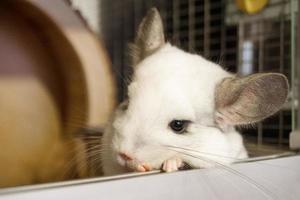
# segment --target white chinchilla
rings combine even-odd
[[[285,102],[288,94],[288,83],[285,76],[277,73],[263,73],[242,77],[238,77],[227,72],[218,65],[211,62],[198,55],[188,53],[165,42],[162,21],[157,9],[153,8],[148,13],[141,23],[133,47],[133,59],[134,75],[128,89],[128,99],[120,105],[115,114],[113,121],[104,134],[102,141],[103,148],[101,157],[104,175],[112,175],[132,171],[148,171],[154,169],[162,169],[167,172],[176,171],[185,164],[193,168],[205,168],[213,166],[229,164],[239,159],[247,158],[247,153],[241,135],[235,130],[234,125],[245,125],[257,122],[277,112]]]

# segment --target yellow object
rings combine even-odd
[[[241,10],[249,14],[253,14],[258,12],[264,8],[267,5],[268,1],[269,0],[235,0],[236,4],[240,10]]]

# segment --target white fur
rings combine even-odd
[[[123,173],[129,170],[134,170],[134,166],[145,163],[149,164],[154,169],[159,169],[165,161],[174,158],[178,158],[196,168],[209,167],[217,164],[210,161],[212,160],[222,164],[227,164],[233,162],[234,160],[247,157],[247,153],[243,144],[242,138],[236,130],[232,127],[225,133],[218,128],[215,123],[215,88],[218,83],[225,78],[232,76],[218,65],[211,62],[198,55],[194,55],[183,51],[169,44],[167,44],[137,65],[135,71],[132,83],[129,86],[129,108],[124,112],[120,110],[116,113],[114,121],[105,133],[102,142],[104,146],[102,157],[103,170],[105,175],[110,175]],[[182,135],[174,133],[167,125],[174,119],[182,119],[192,121],[187,133]],[[135,159],[127,163],[127,167],[125,167],[125,162],[118,156],[118,152],[123,152],[131,156]],[[199,153],[176,149],[176,151],[168,149],[166,145],[192,149]],[[202,159],[194,158],[199,155]],[[186,152],[194,156],[185,155]],[[184,151],[185,153],[175,152],[177,151]]]

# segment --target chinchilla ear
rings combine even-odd
[[[163,27],[163,23],[160,15],[157,9],[156,8],[152,8],[143,19],[139,26],[136,37],[134,42],[130,47],[131,49],[131,53],[132,65],[135,66],[142,60],[146,57],[150,55],[161,47],[165,44],[165,40]]]
[[[286,101],[288,94],[288,88],[289,88],[287,79],[284,75],[277,73],[259,73],[240,78],[238,77],[225,78],[216,88],[215,94],[216,116],[217,123],[221,125],[240,125],[254,123],[260,121],[269,116],[277,112],[283,105]]]

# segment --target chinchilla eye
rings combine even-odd
[[[169,125],[169,126],[174,132],[178,134],[182,134],[182,133],[186,132],[186,130],[188,126],[188,124],[191,122],[188,120],[174,120],[170,122]]]

